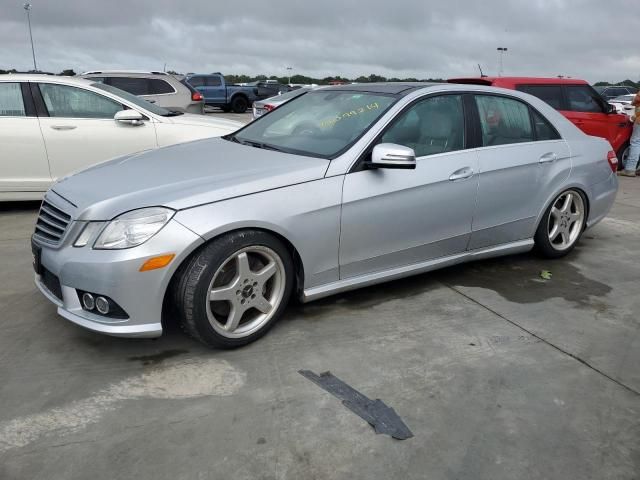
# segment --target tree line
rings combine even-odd
[[[406,78],[391,77],[389,78],[379,75],[373,74],[351,78],[340,76],[329,76],[322,78],[316,78],[298,74],[289,76],[268,76],[263,74],[254,76],[239,74],[225,75],[225,80],[230,83],[246,83],[258,81],[275,80],[283,84],[291,83],[296,84],[311,84],[326,85],[332,82],[342,82],[349,83],[353,82],[362,83],[385,82],[445,82],[446,80],[439,78],[424,78],[420,79],[412,77]],[[629,79],[618,82],[602,81],[595,82],[594,86],[622,85],[640,88],[640,79],[637,83]],[[15,69],[6,70],[0,69],[0,74],[17,73],[38,73],[55,74],[51,72],[34,71],[20,72]],[[72,69],[65,69],[55,75],[71,76],[75,76],[76,72]],[[175,74],[180,73],[170,70],[166,73]]]

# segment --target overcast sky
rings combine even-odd
[[[544,76],[568,75],[593,81],[606,80],[640,79],[640,2],[635,0],[324,0],[182,0],[31,0],[33,7],[31,16],[37,63],[41,70],[57,72],[69,67],[78,72],[90,69],[162,69],[165,63],[167,68],[181,72],[212,72],[277,75],[284,76],[289,65],[293,72],[318,77],[337,75],[352,77],[374,73],[387,76],[427,78],[478,75],[477,63],[481,64],[486,74],[496,74],[498,70],[498,46],[509,48],[504,57],[504,75]],[[0,0],[0,68],[32,69],[32,60],[23,1]]]

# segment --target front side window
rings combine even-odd
[[[155,104],[153,104],[141,98],[107,84],[94,83],[92,86],[101,90],[103,90],[119,97],[141,108],[151,112],[157,115],[166,116],[172,116],[174,113]]]
[[[221,81],[220,77],[216,76],[210,76],[206,77],[206,86],[217,87],[221,86]]]
[[[562,110],[562,89],[560,85],[517,85],[517,90],[533,95],[544,101],[557,110]]]
[[[586,85],[570,85],[565,87],[568,101],[568,107],[570,111],[597,113],[603,113],[603,108],[597,94],[591,88]]]
[[[400,116],[381,138],[381,142],[398,144],[413,148],[417,157],[459,150],[464,149],[464,116],[462,96],[458,95],[442,95],[444,96],[431,97],[421,101],[412,106]]]
[[[2,82],[0,85],[0,116],[26,116],[20,84],[18,83],[6,83]]]
[[[113,119],[115,113],[123,109],[122,105],[115,101],[91,91],[71,86],[55,84],[40,83],[39,87],[50,117]]]
[[[258,147],[323,158],[332,158],[348,148],[376,122],[392,104],[397,101],[397,96],[356,91],[347,91],[317,90],[293,99],[266,115],[254,121],[229,139]]]
[[[483,146],[492,146],[528,142],[534,141],[534,139],[528,106],[522,102],[511,98],[485,95],[476,95],[475,98],[479,113],[481,126]]]
[[[115,87],[130,93],[134,95],[150,95],[148,83],[146,78],[113,77],[110,77],[108,81],[109,84]]]

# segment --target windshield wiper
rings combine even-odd
[[[282,152],[286,152],[286,150],[276,146],[269,144],[258,142],[253,141],[245,140],[242,141],[236,138],[236,141],[245,145],[249,145],[253,147],[263,149],[277,151]]]

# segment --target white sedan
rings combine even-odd
[[[242,124],[234,121],[169,111],[116,88],[82,79],[44,75],[0,74],[0,201],[40,199],[53,182],[71,173],[112,158],[136,152],[189,141],[228,134],[240,128]]]

